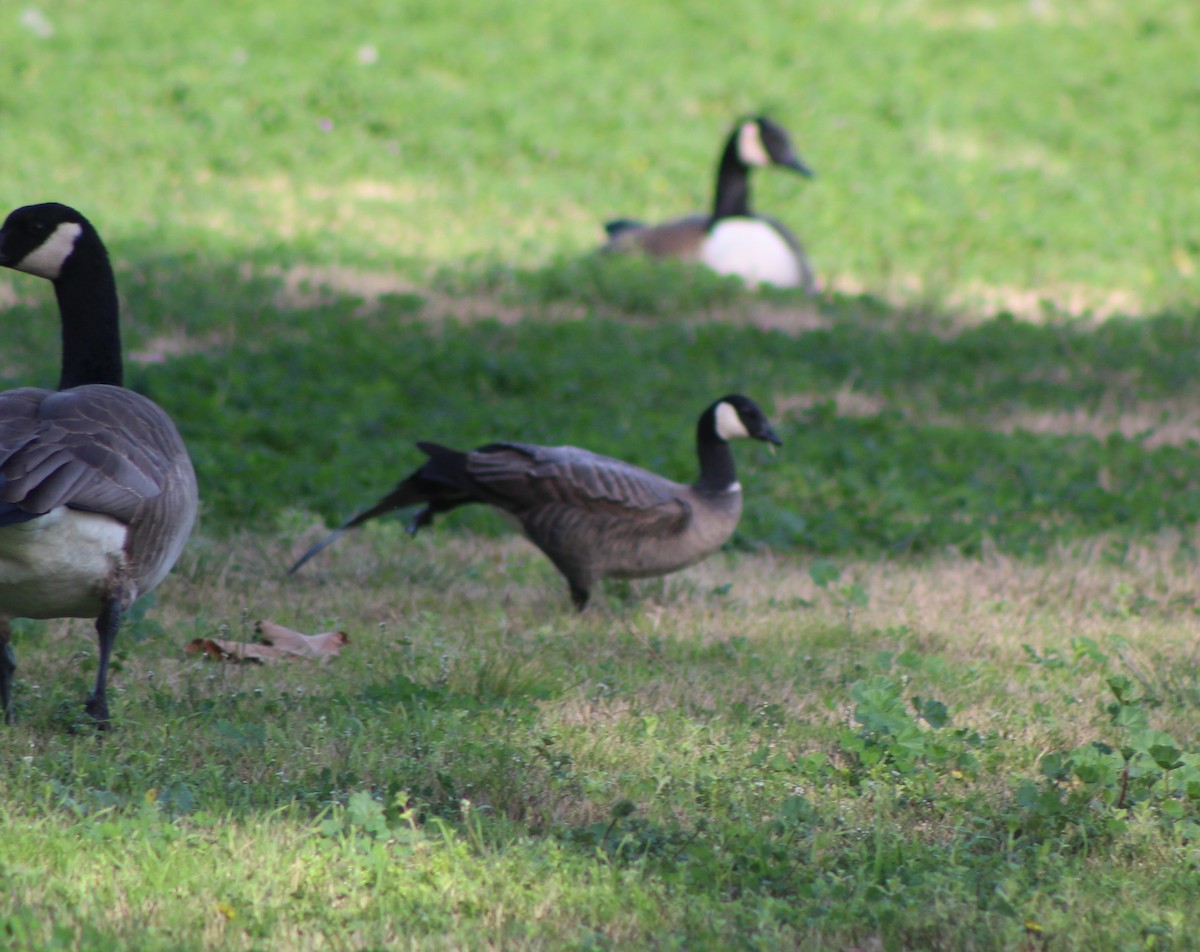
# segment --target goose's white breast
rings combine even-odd
[[[785,288],[798,287],[801,282],[801,268],[793,249],[772,225],[762,219],[739,217],[720,220],[707,237],[701,251],[701,260],[719,274],[741,276],[751,288],[761,282]]]
[[[123,563],[127,526],[107,516],[61,507],[28,522],[0,529],[0,614],[16,617],[42,618],[59,617],[95,617],[100,611],[100,594],[106,583]]]

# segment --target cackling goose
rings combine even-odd
[[[197,513],[197,486],[192,464],[178,431],[169,416],[151,400],[124,388],[116,284],[107,252],[96,230],[79,212],[60,204],[48,203],[15,209],[0,228],[0,264],[53,281],[60,313],[62,337],[61,374],[57,391],[27,387],[0,392],[0,700],[6,721],[11,720],[14,659],[9,621],[13,617],[41,618],[94,617],[99,643],[98,675],[84,710],[101,727],[107,726],[106,677],[111,651],[123,614],[136,598],[154,589],[174,565],[189,535]]]
[[[728,137],[719,161],[714,207],[711,215],[696,214],[650,227],[626,218],[605,224],[609,239],[603,250],[613,252],[629,252],[700,262],[720,274],[739,276],[751,287],[764,283],[784,288],[799,287],[812,294],[816,289],[815,277],[806,254],[798,239],[778,220],[751,212],[749,200],[749,168],[776,165],[809,177],[815,175],[796,153],[784,129],[770,119],[761,117],[742,119]]]
[[[424,504],[409,526],[411,533],[431,524],[434,515],[470,503],[487,503],[515,517],[530,540],[541,549],[567,580],[575,607],[584,609],[595,581],[605,577],[630,578],[661,576],[690,566],[709,556],[730,538],[740,518],[742,495],[728,441],[745,437],[782,444],[756,402],[742,395],[729,395],[711,404],[699,418],[696,436],[701,475],[693,485],[681,484],[622,461],[570,446],[550,447],[514,442],[493,443],[465,453],[424,441],[416,445],[430,458],[390,493],[309,549],[291,568],[292,573],[345,532],[392,510]]]

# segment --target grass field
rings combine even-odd
[[[107,736],[71,732],[96,663],[89,622],[17,623],[17,725],[0,732],[0,945],[17,949],[721,948],[1062,950],[1193,948],[1200,921],[1200,679],[1196,643],[1200,484],[1200,254],[1198,10],[1168,1],[742,3],[735,18],[713,5],[523,3],[156,4],[97,0],[0,9],[0,203],[64,200],[93,218],[117,262],[130,381],[177,418],[200,474],[203,519],[178,568],[122,633],[111,695],[118,729]],[[753,394],[777,422],[784,448],[736,447],[747,511],[727,551],[668,580],[606,585],[579,616],[551,565],[492,513],[462,511],[414,539],[392,518],[345,538],[294,578],[285,567],[326,529],[377,497],[419,460],[416,438],[466,446],[501,437],[589,446],[684,480],[694,472],[693,421],[705,404],[730,390]],[[823,293],[750,295],[705,274],[590,258],[607,217],[664,217],[707,206],[719,142],[736,114],[761,109],[787,125],[818,178],[757,175],[755,203],[795,227],[813,254]],[[59,343],[49,286],[0,274],[0,384],[54,383]],[[351,637],[337,661],[256,668],[208,663],[182,652],[193,637],[250,638],[257,618]]]

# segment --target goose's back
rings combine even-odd
[[[623,252],[639,252],[655,257],[662,257],[693,261],[699,260],[709,224],[711,220],[708,215],[695,214],[659,224],[625,229],[617,233],[605,247],[610,251]]]
[[[522,511],[548,504],[563,503],[586,509],[612,507],[614,511],[633,513],[651,511],[670,502],[686,487],[627,462],[571,446],[552,447],[515,442],[492,443],[467,454],[467,471],[477,485],[509,502],[505,507],[519,516]]]
[[[194,524],[198,496],[194,471],[182,440],[171,418],[152,401],[123,387],[90,385],[59,391],[23,387],[0,394],[0,526],[23,523],[63,506],[106,516],[130,528],[125,543],[128,569],[140,594],[152,590],[177,560]]]

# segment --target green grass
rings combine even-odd
[[[93,217],[116,259],[131,382],[177,418],[200,473],[203,519],[178,568],[122,631],[113,677],[114,734],[73,733],[96,660],[88,622],[18,622],[17,725],[0,733],[0,943],[18,949],[502,948],[1188,949],[1198,926],[1196,844],[1200,828],[1200,696],[1194,643],[1200,490],[1197,277],[1195,11],[1177,3],[742,4],[735,19],[710,6],[507,4],[169,5],[99,2],[0,11],[0,104],[6,205],[63,199]],[[376,498],[419,461],[417,438],[465,446],[504,437],[583,445],[686,480],[694,473],[694,418],[711,399],[734,390],[755,395],[777,422],[784,448],[736,447],[747,511],[728,551],[669,580],[606,584],[579,617],[554,569],[493,513],[461,511],[414,539],[392,518],[348,536],[293,578],[283,570],[325,529]],[[703,273],[586,257],[613,215],[667,216],[707,205],[718,143],[735,114],[761,108],[785,123],[820,177],[756,176],[757,204],[795,226],[816,259],[825,293],[752,295]],[[0,278],[4,386],[55,381],[58,345],[49,286],[15,274]],[[255,618],[351,636],[335,663],[254,668],[203,663],[181,650],[195,636],[250,637]]]
[[[1169,673],[1171,660],[1193,662],[1187,568],[1150,571],[1158,552],[1146,548],[1124,568],[1077,556],[1047,575],[995,560],[982,585],[963,584],[978,569],[963,559],[922,566],[845,564],[842,579],[757,557],[722,558],[627,601],[618,589],[589,616],[574,617],[552,572],[523,544],[404,542],[385,525],[334,550],[322,579],[284,581],[274,569],[281,545],[254,536],[218,550],[195,545],[154,613],[124,637],[115,689],[120,728],[110,739],[65,733],[87,681],[68,657],[90,654],[83,623],[51,650],[23,638],[17,727],[1,737],[5,768],[3,879],[10,909],[0,924],[17,947],[367,947],[391,943],[587,947],[653,943],[673,947],[753,945],[1015,948],[1035,929],[1066,949],[1125,945],[1153,934],[1183,941],[1194,920],[1196,810],[1186,793],[1193,765],[1168,780],[1140,753],[1127,801],[1116,803],[1117,780],[1084,782],[1069,772],[1095,741],[1141,744],[1143,715],[1194,750],[1195,678]],[[177,649],[194,632],[248,633],[239,611],[349,628],[352,642],[330,668],[228,668],[193,660]],[[1115,719],[1099,707],[1114,697],[1104,682],[1126,671],[1146,679]],[[951,610],[938,597],[973,599],[972,589],[998,591],[1008,601]],[[151,638],[150,618],[171,632]]]
[[[2,111],[9,142],[5,181],[10,203],[57,198],[86,208],[125,258],[198,251],[236,263],[330,263],[420,275],[425,268],[481,259],[535,268],[597,245],[601,221],[618,215],[662,218],[708,205],[719,142],[736,114],[765,108],[788,126],[820,175],[812,184],[769,173],[755,178],[761,207],[791,223],[805,239],[825,281],[881,292],[960,298],[993,288],[989,300],[1041,295],[1078,306],[1155,307],[1195,298],[1198,280],[1191,156],[1199,151],[1192,55],[1197,11],[1169,0],[1035,7],[1022,0],[965,5],[944,0],[838,8],[816,3],[745,3],[733,20],[699,3],[650,11],[627,1],[581,12],[559,1],[463,7],[451,17],[436,3],[357,3],[331,8],[200,4],[77,5],[44,10],[53,34],[40,39],[15,7],[0,19]]]

